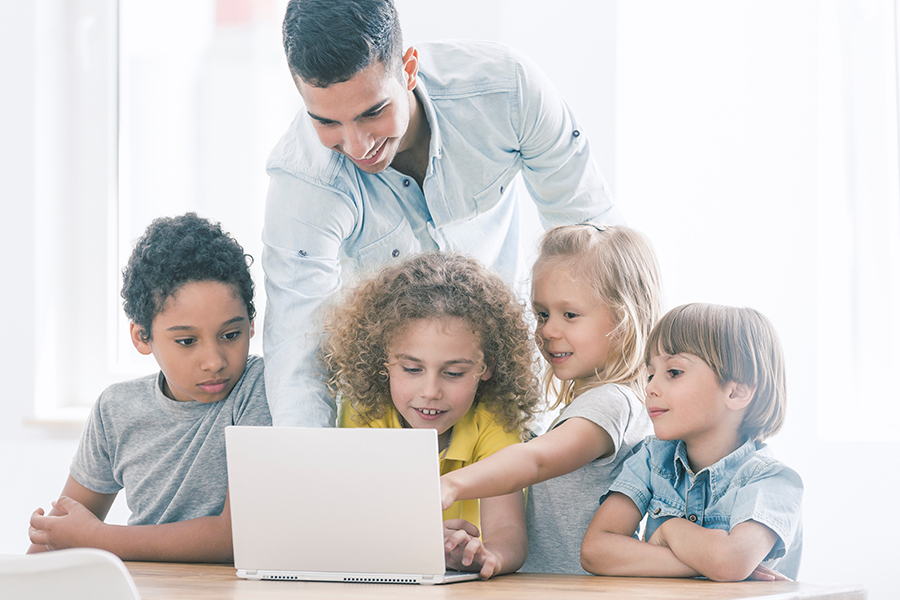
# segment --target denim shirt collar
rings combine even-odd
[[[735,473],[744,463],[748,455],[756,452],[759,448],[754,440],[747,440],[739,448],[710,466],[705,468],[694,474],[690,468],[686,451],[686,444],[679,439],[676,443],[673,466],[677,482],[681,481],[684,476],[690,476],[694,479],[699,479],[704,473],[708,473],[710,489],[713,498],[717,498],[724,494]]]
[[[420,77],[413,92],[421,102],[427,122],[430,128],[429,157],[429,165],[426,173],[426,177],[432,169],[433,160],[441,157],[442,150],[440,129],[434,105],[428,93],[427,88]]]

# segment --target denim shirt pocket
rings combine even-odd
[[[417,244],[410,225],[405,219],[401,219],[397,225],[388,233],[376,240],[367,244],[358,250],[356,260],[359,269],[363,271],[374,271],[394,260],[405,258],[417,251]]]
[[[644,541],[648,541],[659,526],[665,521],[671,518],[682,518],[686,515],[683,507],[679,508],[673,505],[664,498],[654,496],[648,505],[646,514],[648,518],[644,533]]]
[[[482,191],[474,195],[474,203],[479,214],[486,212],[498,204],[501,199],[515,177],[521,170],[518,164],[513,164],[501,173],[501,175]]]

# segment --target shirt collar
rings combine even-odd
[[[710,466],[705,468],[694,474],[695,479],[705,472],[709,473],[710,484],[713,495],[717,496],[726,490],[718,488],[728,485],[734,474],[752,453],[758,450],[755,440],[747,440],[739,448]],[[674,465],[676,480],[680,480],[684,475],[691,472],[686,451],[686,447],[683,441],[677,440],[674,455]]]
[[[442,460],[452,460],[465,462],[470,461],[474,453],[478,438],[478,430],[474,423],[476,410],[476,404],[474,403],[464,416],[453,426],[450,443]]]
[[[430,128],[429,157],[429,162],[426,173],[432,169],[432,162],[434,158],[440,158],[441,154],[441,136],[436,112],[425,85],[420,76],[413,92],[421,102],[427,122]]]

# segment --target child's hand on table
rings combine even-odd
[[[51,504],[55,510],[49,515],[45,515],[42,508],[38,508],[31,516],[29,530],[29,538],[36,547],[44,546],[48,549],[55,550],[74,547],[83,547],[89,545],[87,542],[96,531],[103,527],[103,523],[87,508],[82,504],[66,496],[62,496]]]
[[[450,568],[462,571],[474,571],[481,567],[479,571],[481,578],[487,579],[500,570],[500,562],[494,554],[487,550],[479,537],[480,532],[476,526],[464,519],[451,519],[443,522],[444,532],[445,558],[446,565]]]

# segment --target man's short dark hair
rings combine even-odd
[[[231,285],[244,302],[251,320],[256,316],[253,302],[254,286],[249,269],[252,258],[244,253],[243,249],[233,237],[223,231],[219,223],[213,223],[190,212],[178,217],[162,217],[154,220],[136,243],[123,274],[123,284],[121,295],[124,300],[124,310],[129,319],[141,328],[141,337],[145,342],[151,339],[152,322],[157,314],[163,310],[166,301],[188,282],[212,281]]]
[[[400,69],[402,57],[402,34],[397,14],[392,0],[289,0],[283,24],[283,41],[286,55],[291,72],[309,85],[323,87],[347,81],[376,61],[381,61],[389,73]]]

